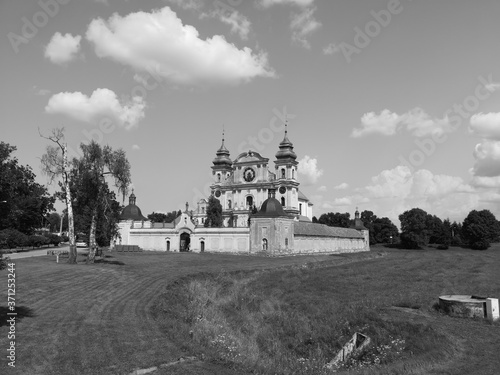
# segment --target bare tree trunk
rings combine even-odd
[[[68,175],[67,147],[65,143],[62,150],[63,162],[63,177],[66,200],[67,211],[68,217],[68,230],[69,242],[70,246],[68,263],[73,264],[77,264],[77,253],[75,237],[74,228],[74,221],[72,203],[71,194]]]
[[[90,246],[87,259],[87,264],[92,263],[94,263],[95,259],[96,250],[97,246],[96,241],[96,237],[97,215],[97,209],[93,209],[91,222],[89,240],[89,244]]]

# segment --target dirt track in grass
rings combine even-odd
[[[201,272],[215,272],[279,267],[331,260],[329,256],[313,256],[278,258],[271,258],[229,255],[156,253],[124,254],[108,253],[103,262],[92,265],[56,263],[54,257],[29,258],[16,260],[16,307],[27,316],[18,318],[16,326],[16,368],[9,367],[5,354],[0,357],[1,372],[12,374],[93,374],[129,374],[135,369],[149,368],[177,360],[185,354],[171,343],[159,330],[149,311],[155,297],[169,283],[185,275]],[[7,273],[4,269],[0,275],[1,316],[6,316]],[[0,347],[4,354],[8,348],[7,327],[3,318],[0,330]],[[207,363],[202,373],[224,374],[227,370]],[[195,374],[200,364],[193,363],[180,366],[192,367]]]

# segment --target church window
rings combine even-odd
[[[218,172],[217,177],[217,181],[220,182],[221,180],[221,176]]]
[[[228,200],[228,209],[231,209],[231,200]]]
[[[300,202],[299,207],[299,211],[302,216],[302,205]]]
[[[166,250],[169,251],[170,251],[170,242],[168,239],[166,242]]]
[[[268,242],[266,238],[263,238],[262,241],[262,250],[266,251],[268,248]]]
[[[253,197],[251,196],[247,196],[246,199],[246,204],[248,209],[251,209],[253,206]]]
[[[288,238],[285,238],[285,247],[288,248]]]
[[[285,206],[285,198],[283,197],[281,197],[281,205],[284,206]]]
[[[292,179],[296,178],[294,176],[294,169],[292,169]]]
[[[285,169],[283,169],[285,168],[281,169],[281,178],[285,178]]]
[[[201,207],[202,213],[206,212],[205,211],[205,207]]]

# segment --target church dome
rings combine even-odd
[[[137,221],[148,220],[147,218],[143,216],[141,211],[139,207],[135,204],[136,200],[136,196],[133,192],[132,193],[129,197],[129,205],[126,206],[123,210],[120,216],[120,220],[132,220]]]
[[[275,192],[274,189],[269,189],[269,198],[264,201],[260,209],[257,213],[252,216],[254,217],[290,217],[284,210],[281,204],[274,196]]]

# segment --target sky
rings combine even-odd
[[[125,151],[131,166],[132,186],[143,214],[184,209],[186,201],[192,207],[209,193],[212,161],[221,143],[222,131],[232,159],[251,149],[270,159],[271,170],[288,121],[288,135],[298,156],[300,190],[313,201],[313,214],[370,210],[380,217],[386,216],[399,226],[398,215],[416,206],[441,218],[462,221],[471,210],[489,209],[500,219],[500,53],[500,3],[496,0],[443,0],[439,1],[411,0],[330,1],[324,0],[156,0],[43,0],[37,1],[0,1],[0,85],[1,140],[17,147],[16,158],[32,167],[39,183],[49,183],[41,173],[40,158],[49,142],[39,136],[64,126],[68,146],[75,157],[81,144],[93,140]]]

